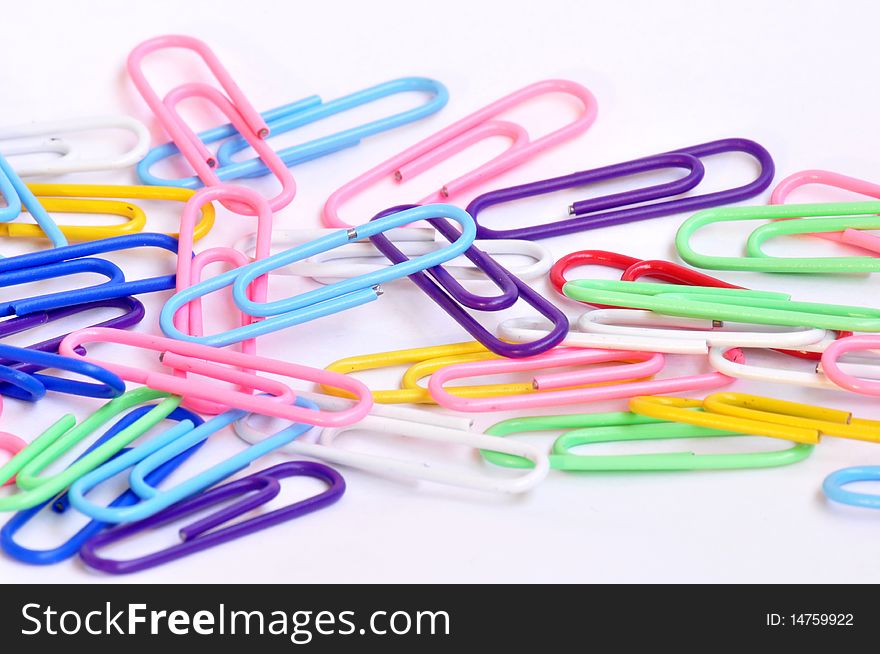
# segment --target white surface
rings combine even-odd
[[[258,108],[266,109],[315,92],[326,99],[397,76],[425,74],[448,84],[452,101],[438,116],[295,170],[299,191],[294,203],[276,216],[278,228],[316,227],[322,202],[336,187],[384,157],[504,93],[541,78],[566,77],[586,84],[599,99],[599,119],[586,135],[505,176],[498,184],[522,182],[733,135],[754,138],[772,151],[780,177],[814,166],[877,180],[880,134],[875,126],[880,87],[873,85],[878,7],[870,2],[619,3],[549,0],[541,2],[265,2],[54,2],[7,7],[1,80],[4,124],[121,112],[151,119],[124,72],[125,56],[138,41],[163,33],[190,33],[208,41]],[[551,475],[534,493],[511,499],[426,485],[418,487],[342,470],[350,488],[340,504],[324,511],[144,574],[115,579],[91,572],[75,561],[41,569],[0,557],[0,581],[418,582],[519,581],[880,581],[880,513],[828,505],[819,488],[825,475],[844,466],[880,462],[878,447],[828,438],[805,463],[775,470],[678,474]],[[406,282],[388,286],[381,302],[268,337],[261,352],[317,366],[357,353],[465,340],[462,330]],[[556,256],[587,247],[611,249],[642,257],[673,258],[672,237],[682,215],[546,241]],[[789,290],[798,298],[855,303],[875,303],[877,278],[808,278],[722,273],[723,278],[759,288]],[[0,427],[32,439],[65,410],[84,416],[95,406],[88,401],[51,398],[33,407],[8,400]],[[860,416],[880,418],[877,401],[845,394],[739,382],[735,389],[848,408]],[[486,215],[500,224],[556,215],[584,191],[553,196]],[[345,214],[365,220],[378,208],[415,198],[443,180],[429,174],[393,196],[384,187]],[[753,166],[734,157],[711,162],[707,175],[716,189],[749,178]],[[220,211],[217,228],[199,247],[227,244],[254,228],[250,221]],[[21,533],[23,542],[45,546],[64,538],[72,524],[55,520]],[[172,267],[172,257],[154,254],[119,258],[133,274]],[[735,229],[721,229],[702,239],[717,251],[736,252]],[[202,460],[242,446],[229,429],[211,441]],[[480,467],[476,454],[433,448],[428,453]],[[831,246],[799,239],[773,245],[826,253]],[[69,176],[69,181],[134,181],[124,174]],[[146,298],[150,314],[141,328],[155,329],[160,296]],[[277,277],[274,293],[290,292],[306,284]],[[364,378],[384,387],[394,383],[394,372]],[[487,325],[525,311],[518,308],[486,317]],[[173,542],[171,530],[137,547]],[[476,425],[486,427],[506,416],[478,415]],[[625,402],[588,406],[589,411],[623,409]],[[285,501],[314,487],[290,484]],[[687,359],[671,368],[697,370],[702,364]],[[841,197],[802,190],[797,198]],[[173,225],[173,210],[153,225]],[[166,140],[153,122],[154,141]],[[17,247],[3,242],[4,255]]]

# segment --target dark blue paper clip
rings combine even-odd
[[[562,341],[568,332],[569,324],[565,315],[550,302],[498,263],[489,255],[472,245],[462,253],[499,288],[502,294],[495,296],[480,296],[467,291],[443,266],[435,266],[408,276],[421,290],[454,319],[476,340],[493,352],[505,357],[516,358],[537,355],[553,347]],[[550,321],[554,325],[547,335],[533,341],[524,343],[512,343],[498,339],[495,335],[487,330],[467,312],[465,308],[487,311],[496,311],[508,308],[521,299]],[[371,243],[394,264],[405,262],[409,259],[388,237],[381,233],[370,237]],[[452,242],[460,236],[460,232],[447,220],[440,218],[426,219],[443,237]],[[415,205],[401,205],[386,210],[375,216],[373,220],[408,209]]]
[[[282,149],[277,153],[287,167],[307,162],[358,145],[362,139],[411,123],[436,113],[448,103],[448,91],[440,82],[425,78],[409,77],[389,81],[324,103],[319,96],[313,96],[261,113],[269,128],[272,137],[398,93],[411,92],[430,92],[433,97],[423,105],[323,137]],[[197,134],[202,143],[212,143],[225,138],[234,137],[217,149],[216,157],[220,166],[215,170],[219,178],[224,181],[245,177],[257,177],[267,174],[268,170],[258,158],[234,162],[233,155],[249,146],[230,123]],[[195,189],[203,185],[196,176],[177,179],[165,179],[152,174],[150,168],[161,160],[180,153],[174,143],[167,143],[151,150],[137,166],[137,174],[142,182],[151,185],[167,185]]]
[[[51,504],[53,511],[60,514],[70,508],[66,492],[57,498],[17,513],[0,530],[0,547],[10,556],[24,563],[35,565],[48,565],[60,562],[75,556],[89,539],[112,525],[93,520],[88,523],[69,539],[57,547],[46,550],[37,550],[26,548],[15,541],[16,534],[43,509]],[[157,485],[161,482],[204,444],[203,440],[153,470],[148,478],[151,485]],[[145,415],[153,407],[143,406],[135,409],[121,419],[86,450],[78,459],[87,454]],[[196,427],[204,421],[197,415],[185,409],[177,408],[165,419],[180,422],[189,419]],[[131,506],[142,499],[129,489],[113,501],[109,506],[116,507]],[[117,453],[113,458],[127,452],[127,448]]]
[[[125,281],[124,274],[121,269],[110,261],[96,258],[82,258],[68,261],[62,261],[33,267],[12,270],[0,273],[0,287],[8,287],[78,274],[89,273],[101,275],[107,278],[100,286],[121,284]],[[0,316],[19,315],[17,305],[22,301],[18,300],[0,302]],[[69,304],[78,304],[80,300],[74,299],[78,294],[89,289],[70,289],[53,295],[68,295],[73,299]],[[19,257],[12,257],[8,259],[0,259],[1,263]],[[29,253],[21,256],[27,257],[37,253]],[[47,295],[37,297],[36,299],[53,296]],[[50,250],[46,252],[53,253],[57,250]]]
[[[77,359],[57,354],[58,348],[66,333],[26,347],[20,347],[0,344],[0,394],[27,401],[36,401],[42,398],[48,390],[91,397],[106,398],[116,397],[125,390],[124,382],[116,375],[103,368],[92,365],[85,367],[76,365]],[[73,306],[9,319],[0,323],[0,338],[23,332],[31,328],[96,308],[113,307],[125,309],[125,314],[100,322],[93,326],[124,328],[137,324],[144,316],[144,306],[134,298],[125,297]],[[37,372],[49,368],[67,370],[99,380],[99,385],[42,374]]]
[[[9,366],[0,365],[0,394],[17,399],[34,402],[44,397],[47,391],[97,398],[114,398],[125,392],[125,383],[118,375],[103,368],[80,359],[49,352],[0,344],[0,356],[3,360],[33,365],[41,369],[51,369],[64,370],[97,380],[98,384],[38,373],[27,373]]]
[[[755,196],[770,186],[776,169],[768,151],[756,142],[741,138],[730,138],[705,143],[639,159],[488,192],[472,200],[466,209],[477,222],[477,239],[516,239],[535,240],[574,233],[587,230],[676,214],[737,202]],[[688,174],[674,181],[575,202],[569,208],[570,219],[510,229],[492,229],[479,223],[479,214],[490,207],[521,199],[667,168],[688,169]],[[704,176],[704,168],[700,158],[730,152],[740,152],[750,155],[759,162],[760,172],[754,180],[739,187],[697,195],[676,197],[696,187]],[[649,203],[663,198],[674,198],[658,202]]]
[[[59,269],[67,274],[87,271],[81,267],[87,262],[98,269],[119,270],[112,263],[98,259],[82,259],[94,255],[142,247],[156,247],[177,254],[178,242],[176,238],[160,233],[137,233],[82,243],[0,259],[0,285],[18,284],[58,276]],[[0,303],[0,315],[26,315],[85,303],[173,289],[176,285],[176,275],[171,274],[130,281],[116,276],[101,284],[73,291],[65,291]],[[96,261],[104,261],[99,266]]]

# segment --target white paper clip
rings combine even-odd
[[[837,385],[824,375],[819,363],[811,370],[794,370],[736,362],[724,358],[725,353],[733,347],[729,346],[713,346],[709,352],[710,365],[716,370],[731,377],[750,380],[808,387],[843,391],[847,390]],[[841,361],[841,365],[845,365],[860,377],[880,379],[880,359],[872,359],[866,356],[851,356]],[[799,346],[802,351],[813,352],[822,352],[838,337],[834,332],[830,332],[818,343]]]
[[[150,146],[150,132],[144,124],[130,116],[118,115],[53,121],[0,127],[0,146],[0,152],[7,156],[30,154],[49,154],[60,155],[42,161],[22,163],[13,167],[20,176],[60,175],[68,173],[119,169],[134,166],[146,155]],[[131,132],[136,138],[135,144],[128,150],[120,154],[97,157],[86,157],[80,148],[74,148],[63,138],[67,133],[106,129],[122,129]]]
[[[349,426],[322,430],[318,443],[310,443],[300,438],[290,443],[280,450],[285,453],[313,458],[329,463],[350,467],[383,476],[433,482],[451,486],[483,491],[515,494],[531,490],[546,477],[550,468],[549,459],[546,453],[529,444],[472,431],[472,419],[456,416],[452,416],[400,406],[376,404],[361,422]],[[382,455],[368,454],[341,447],[336,440],[347,431],[358,431],[399,436],[415,439],[501,452],[528,458],[535,466],[515,476],[501,476],[463,470],[459,467],[427,461],[409,461]],[[246,416],[233,424],[239,437],[249,443],[254,443],[270,435],[251,425]],[[347,403],[344,399],[309,393],[301,393],[325,409]]]
[[[329,284],[339,280],[377,271],[392,264],[368,241],[359,241],[325,252],[274,271],[273,274],[308,277],[322,284]],[[524,280],[537,279],[547,275],[554,262],[553,256],[548,249],[536,242],[510,239],[475,240],[473,245],[493,257],[513,275]],[[424,255],[446,245],[446,240],[434,240],[436,233],[432,228],[427,230],[403,228],[399,231],[389,231],[390,238],[404,254],[410,257]],[[324,235],[332,230],[313,229],[309,230],[274,230],[272,237],[272,254],[291,248]],[[480,281],[487,278],[464,256],[460,256],[444,264],[444,268],[458,280]],[[250,257],[254,255],[256,244],[256,233],[240,238],[233,247]],[[507,265],[502,257],[516,257],[529,260],[523,263]]]
[[[560,345],[567,346],[654,352],[670,354],[707,354],[712,346],[747,347],[762,347],[788,349],[801,349],[833,336],[833,332],[812,328],[760,326],[661,315],[650,311],[623,309],[595,309],[582,314]],[[514,318],[502,322],[498,328],[498,337],[515,342],[526,342],[547,334],[550,327],[538,318]],[[760,331],[739,331],[740,327],[761,327]]]

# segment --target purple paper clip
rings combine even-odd
[[[502,266],[490,256],[472,245],[463,254],[503,292],[499,296],[480,296],[467,291],[452,275],[440,265],[409,275],[410,279],[439,306],[451,316],[476,340],[493,352],[505,357],[518,358],[539,354],[555,346],[565,338],[569,325],[567,318],[558,308]],[[464,307],[485,311],[497,311],[511,307],[518,299],[524,301],[553,323],[553,327],[546,336],[527,343],[512,343],[503,341],[487,330],[466,311]],[[374,246],[395,265],[408,260],[407,256],[389,239],[382,233],[369,238]],[[451,242],[460,236],[458,230],[447,220],[441,218],[427,220],[442,236]],[[415,205],[401,205],[386,210],[375,216],[373,220],[407,209]]]
[[[222,544],[296,518],[331,505],[341,498],[345,490],[345,483],[341,475],[333,469],[320,463],[304,461],[292,461],[279,464],[243,478],[208,490],[141,521],[125,524],[96,535],[85,543],[80,552],[80,557],[89,567],[111,574],[127,574],[155,567]],[[133,559],[117,560],[102,558],[97,553],[98,549],[150,529],[163,526],[183,517],[238,497],[242,498],[208,516],[181,528],[179,532],[182,542],[160,551]],[[281,489],[280,480],[291,476],[304,476],[316,478],[329,484],[324,492],[285,507],[218,529],[221,525],[265,504],[278,495]]]
[[[0,339],[43,325],[92,310],[103,308],[116,308],[124,310],[123,314],[92,325],[90,327],[107,327],[121,329],[126,329],[140,323],[145,314],[143,304],[135,298],[126,296],[91,302],[10,318],[0,323]],[[67,333],[27,346],[26,349],[57,353],[59,345]],[[33,364],[26,364],[0,358],[0,364],[28,374],[41,370],[42,368]],[[85,354],[84,348],[78,348]]]
[[[598,228],[697,210],[741,201],[755,196],[769,187],[775,172],[775,167],[770,153],[755,141],[739,138],[729,138],[710,142],[625,162],[489,192],[474,199],[466,208],[477,224],[477,239],[514,239],[537,240]],[[588,199],[573,203],[567,211],[572,218],[560,221],[509,229],[492,229],[480,224],[478,215],[487,208],[507,202],[667,168],[681,168],[689,171],[687,175],[674,181]],[[703,178],[705,170],[700,158],[730,152],[742,152],[756,159],[760,168],[758,176],[748,184],[725,190],[649,203],[654,200],[680,195],[694,189]]]

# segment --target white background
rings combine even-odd
[[[876,27],[880,12],[869,2],[696,2],[474,1],[272,2],[65,2],[17,3],[4,13],[3,124],[123,112],[150,122],[156,143],[166,140],[127,78],[124,58],[139,41],[163,33],[187,33],[206,39],[261,111],[313,93],[328,99],[398,76],[432,76],[448,85],[452,101],[440,114],[335,156],[295,168],[298,197],[275,218],[282,228],[319,226],[319,211],[329,192],[368,167],[489,101],[535,80],[560,76],[586,84],[599,99],[599,118],[587,134],[504,176],[496,185],[529,181],[734,135],[755,139],[772,151],[780,178],[804,168],[823,168],[877,180],[880,133],[877,129]],[[337,506],[150,572],[119,579],[91,572],[76,560],[37,569],[0,556],[0,580],[12,582],[85,581],[333,582],[644,581],[736,582],[879,581],[880,514],[831,506],[819,489],[825,475],[848,465],[880,463],[878,447],[830,438],[807,461],[787,468],[757,471],[589,475],[554,473],[529,495],[507,498],[377,478],[347,470],[348,492]],[[262,353],[320,367],[345,355],[466,340],[463,331],[406,281],[389,285],[380,302],[263,339]],[[676,258],[671,242],[681,215],[545,241],[557,257],[580,248],[605,248],[644,258]],[[801,299],[874,304],[876,281],[867,277],[809,278],[721,273],[723,278],[757,288],[788,290]],[[95,401],[50,397],[35,406],[7,400],[0,427],[31,440],[66,410],[83,417],[98,406]],[[354,222],[363,222],[384,206],[417,199],[459,171],[469,155],[400,190],[387,184],[345,210]],[[875,401],[838,392],[805,391],[741,381],[733,389],[851,409],[859,416],[880,418]],[[355,436],[346,446],[423,456],[491,474],[475,453]],[[570,201],[619,186],[554,195],[485,215],[495,224],[518,224],[560,215]],[[704,188],[727,188],[754,175],[752,162],[733,156],[710,161]],[[47,546],[71,534],[77,519],[35,521],[20,537],[28,545]],[[228,244],[254,227],[247,219],[220,210],[217,228],[199,247]],[[159,90],[200,73],[175,52],[152,69]],[[132,275],[172,271],[173,258],[152,252],[116,257]],[[181,475],[242,447],[233,432],[220,432]],[[698,243],[716,252],[738,253],[743,230],[714,230]],[[172,529],[112,551],[123,557],[175,541]],[[568,117],[566,106],[549,98],[531,118],[551,124]],[[777,252],[829,253],[828,246],[797,239],[773,244]],[[687,443],[698,452],[769,446],[749,437],[733,444]],[[81,176],[63,181],[134,182],[133,172]],[[292,482],[274,507],[316,490],[314,484]],[[177,209],[155,209],[151,228],[170,231]],[[314,286],[308,281],[274,280],[273,296]],[[670,372],[705,370],[705,362],[671,358]],[[150,312],[140,329],[157,330],[158,295],[146,299]],[[399,370],[363,377],[376,386],[394,385]],[[527,311],[519,306],[502,314],[482,316],[488,325]],[[210,125],[219,119],[191,106],[195,124]],[[562,411],[623,410],[625,401]],[[806,190],[796,196],[805,201],[844,197]],[[506,415],[479,415],[476,425],[484,429]],[[4,255],[36,246],[4,242]],[[212,315],[224,311],[226,298],[208,304]],[[575,317],[579,306],[555,298]],[[653,448],[680,449],[686,445],[671,442]],[[278,454],[259,464],[268,466],[284,459]],[[780,365],[802,365],[790,359],[772,359]]]

